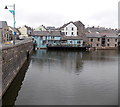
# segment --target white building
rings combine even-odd
[[[25,25],[25,26],[22,27],[18,29],[23,37],[27,37],[31,35],[32,31],[33,30],[29,27]]]
[[[42,25],[38,27],[33,31],[46,31],[46,30],[45,26]]]
[[[63,28],[62,33],[63,31],[65,35],[68,36],[78,36],[77,27],[72,23],[69,24],[65,27]]]
[[[85,27],[83,23],[79,21],[73,22],[72,21],[70,22],[66,24],[65,24],[60,28],[61,32],[64,32],[65,36],[79,36],[83,37],[85,34],[85,30],[84,32]]]

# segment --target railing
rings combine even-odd
[[[48,44],[47,47],[86,47],[88,46],[84,46],[72,44],[54,44],[56,45],[52,44]]]

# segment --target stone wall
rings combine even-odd
[[[27,59],[29,55],[29,53],[30,55],[33,49],[33,45],[32,41],[28,41],[26,42],[25,42],[18,44],[14,46],[13,46],[2,48],[2,95],[4,94],[13,80],[17,74],[24,63]]]
[[[105,38],[105,45],[103,48],[102,43],[102,38],[92,38],[94,37],[90,38],[89,39],[89,43],[91,46],[91,47],[99,49],[117,49],[118,45],[118,38],[109,38]],[[93,41],[90,40],[92,39]],[[109,41],[107,40],[109,39]]]

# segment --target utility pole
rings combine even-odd
[[[9,10],[13,15],[13,27],[15,30],[15,23],[16,25],[15,16],[15,4],[11,5],[7,5],[6,4],[5,9],[8,9],[8,7],[13,7],[13,10]],[[14,46],[15,44],[15,40],[16,32],[14,30],[13,36],[14,34],[13,41]]]

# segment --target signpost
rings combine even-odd
[[[11,5],[7,5],[6,4],[5,9],[8,9],[8,7],[12,7],[14,9],[9,9],[9,12],[12,13],[13,17],[13,27],[15,28],[16,21],[15,20],[15,4]],[[15,44],[15,38],[16,32],[14,32],[13,36],[14,34],[13,41],[14,46]]]

